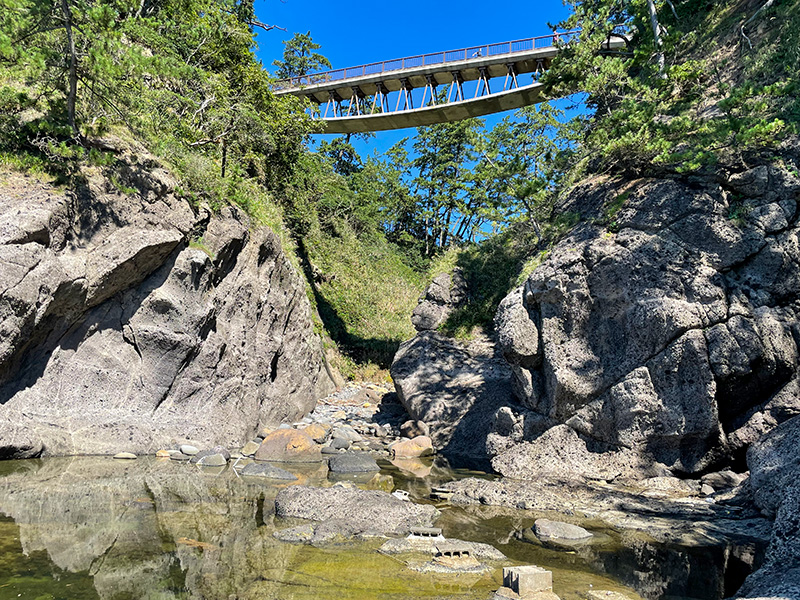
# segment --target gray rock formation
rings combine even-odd
[[[773,518],[783,502],[786,491],[796,482],[800,481],[800,419],[794,418],[783,423],[750,447],[747,454],[747,460],[750,471],[750,486],[753,491],[754,501],[764,514]]]
[[[205,210],[196,215],[187,201],[174,194],[175,183],[153,160],[126,155],[118,164],[124,184],[139,191],[130,195],[118,192],[99,171],[86,171],[86,185],[69,192],[15,174],[3,175],[0,191],[0,458],[81,453],[96,454],[112,453],[121,445],[136,453],[148,453],[176,442],[191,440],[202,447],[239,445],[263,425],[301,417],[332,387],[323,362],[320,342],[313,332],[303,281],[282,250],[278,237],[266,227],[254,227],[240,211],[229,207],[213,218]]]
[[[695,473],[740,461],[749,445],[780,422],[800,412],[798,365],[800,262],[798,210],[799,177],[779,167],[761,167],[730,176],[720,183],[708,181],[638,180],[621,189],[616,182],[600,180],[573,190],[560,209],[580,213],[586,221],[558,244],[522,286],[504,300],[495,318],[499,344],[514,371],[514,393],[525,408],[574,430],[585,439],[644,456],[644,463],[655,461],[675,472]],[[516,466],[501,452],[493,464],[504,475],[526,473],[518,460]],[[600,224],[613,219],[612,232]],[[542,434],[523,435],[529,443]]]
[[[452,273],[443,273],[435,277],[421,298],[418,305],[413,311],[411,319],[413,325],[419,331],[429,331],[434,330],[445,321],[452,311],[464,302],[468,295],[467,284],[460,269],[456,268]]]
[[[775,516],[771,540],[762,567],[747,579],[737,597],[746,598],[800,598],[800,482],[798,478],[800,471],[800,418],[795,417],[777,427],[749,449],[747,456],[748,464],[751,470],[750,484],[756,505],[767,515]]]
[[[466,345],[434,332],[424,331],[400,346],[391,367],[391,373],[399,399],[413,419],[424,422],[430,429],[430,436],[436,449],[446,455],[486,456],[486,440],[492,430],[494,414],[511,400],[511,371],[508,365],[496,351],[493,342],[485,336],[480,336]]]

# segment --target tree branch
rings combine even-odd
[[[215,137],[213,138],[207,138],[199,140],[188,145],[189,147],[193,147],[202,146],[218,142],[226,136],[234,129],[231,125],[224,131]]]
[[[670,8],[677,22],[680,22],[680,19],[674,6],[671,0],[665,0],[665,1]]]
[[[262,22],[257,19],[253,18],[251,19],[247,19],[244,23],[252,27],[257,27],[262,29],[265,31],[270,31],[276,29],[286,32],[286,28],[281,27],[276,25],[269,25]],[[222,9],[225,13],[233,15],[238,17],[237,12],[227,9]]]
[[[747,42],[750,49],[753,47],[750,38],[746,35],[745,31],[745,27],[755,20],[760,13],[764,10],[772,6],[775,0],[767,0],[741,27],[740,32],[742,36]]]

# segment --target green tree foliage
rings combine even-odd
[[[579,39],[564,46],[544,80],[553,96],[582,91],[588,94],[587,104],[595,111],[593,118],[585,123],[584,140],[576,161],[590,161],[595,169],[618,169],[636,171],[695,171],[721,160],[741,160],[741,154],[772,145],[785,134],[798,131],[800,116],[797,91],[800,87],[797,52],[800,1],[782,0],[753,15],[743,12],[741,3],[731,1],[710,3],[700,0],[567,0],[573,14],[560,27],[580,30]],[[739,33],[744,23],[755,16],[750,28],[761,27],[752,49]],[[627,36],[627,48],[615,51],[603,47],[614,32]]]
[[[7,151],[41,151],[51,158],[80,156],[93,137],[122,128],[147,141],[180,171],[203,159],[212,161],[222,176],[250,177],[277,189],[295,169],[307,133],[313,128],[297,99],[276,100],[271,94],[268,77],[254,54],[253,25],[264,26],[252,16],[252,3],[223,0],[0,0],[0,142]]]
[[[548,217],[554,192],[567,164],[564,155],[572,152],[573,136],[559,123],[563,113],[544,103],[538,106],[521,109],[487,132],[481,120],[471,119],[419,128],[413,141],[401,140],[389,151],[384,159],[371,158],[359,166],[351,159],[347,164],[356,171],[347,177],[351,187],[359,192],[359,200],[371,205],[389,239],[406,249],[410,256],[431,257],[452,245],[471,243],[503,230],[511,223],[521,219],[530,220],[538,231],[538,220]],[[332,151],[345,142],[333,142],[323,148],[333,158]],[[336,166],[340,173],[345,173],[341,166]]]
[[[284,42],[285,46],[282,60],[276,60],[272,63],[277,69],[275,75],[280,79],[302,76],[325,67],[330,68],[332,63],[322,54],[316,52],[321,46],[313,42],[310,31],[304,34],[296,32],[291,39]]]

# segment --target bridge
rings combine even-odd
[[[339,133],[343,134],[417,127],[481,116],[519,108],[543,101],[543,86],[538,79],[548,68],[562,45],[570,43],[577,35],[577,30],[519,40],[414,56],[301,76],[277,81],[273,87],[275,95],[290,94],[307,98],[319,106],[318,117],[326,122],[325,133]],[[625,37],[613,35],[603,46],[603,50],[614,50],[626,47]]]

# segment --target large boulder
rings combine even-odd
[[[120,445],[140,455],[190,439],[201,447],[238,446],[262,426],[302,417],[332,386],[313,325],[302,279],[283,252],[279,238],[267,228],[254,226],[240,210],[226,207],[218,216],[201,209],[199,215],[175,190],[174,181],[142,150],[121,151],[116,169],[121,182],[137,191],[132,194],[120,193],[98,169],[85,169],[85,184],[65,190],[6,172],[0,179],[0,456],[8,458],[82,453],[113,454]]]
[[[434,330],[446,320],[453,310],[457,308],[466,300],[468,293],[466,282],[460,269],[456,268],[452,273],[442,273],[436,276],[424,292],[412,314],[411,322],[418,331],[429,331]]]
[[[406,535],[412,527],[431,527],[440,512],[431,505],[421,505],[401,500],[386,492],[375,490],[363,490],[347,485],[338,484],[329,488],[316,488],[301,486],[294,486],[280,491],[275,500],[276,514],[280,517],[295,517],[320,522],[324,525],[323,529],[338,530],[341,535],[348,537],[362,533],[390,535]]]
[[[413,419],[423,422],[429,427],[431,439],[436,450],[446,455],[461,456],[486,457],[486,440],[491,432],[494,413],[512,400],[511,369],[496,350],[493,341],[485,335],[480,335],[468,343],[460,343],[436,332],[424,331],[400,346],[391,367],[391,373],[399,399]]]

